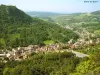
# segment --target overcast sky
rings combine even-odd
[[[69,12],[67,13],[72,12],[89,12],[93,11],[100,10],[100,0],[95,0],[93,1],[98,1],[99,2],[91,3],[84,3],[84,0],[0,0],[0,4],[13,5],[24,11],[40,11],[55,12],[63,12],[64,13]],[[93,0],[86,0],[88,1],[92,1]]]

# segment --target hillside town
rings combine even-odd
[[[52,44],[44,46],[32,45],[27,46],[29,47],[20,47],[14,48],[11,50],[7,50],[3,51],[3,49],[1,53],[0,51],[0,58],[3,60],[1,61],[6,63],[7,61],[8,60],[16,60],[17,61],[18,60],[19,61],[29,58],[29,57],[33,52],[37,53],[42,52],[47,53],[45,52],[50,52],[59,50],[59,51],[64,49],[71,50],[77,49],[77,50],[84,47],[91,45],[100,44],[100,38],[98,38],[94,40],[89,40],[87,41],[83,39],[78,39],[77,42],[73,43],[73,39],[70,40],[70,42],[69,40],[67,44]]]

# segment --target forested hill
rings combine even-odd
[[[58,43],[56,42],[65,43],[71,39],[72,39],[76,40],[78,37],[78,35],[72,31],[71,30],[67,30],[53,23],[44,21],[40,19],[36,18],[32,18],[24,13],[24,12],[20,10],[13,6],[9,6],[1,5],[0,8],[0,16],[1,14],[0,21],[0,49],[3,48],[15,47],[22,46],[27,46],[31,44],[42,45],[40,44],[45,44],[45,42],[50,43],[48,42]]]
[[[23,23],[26,24],[30,24],[32,22],[32,18],[28,15],[26,14],[22,11],[14,6],[0,5],[0,24],[20,24],[18,23],[23,24]]]
[[[96,11],[95,11],[90,14],[96,15],[100,15],[100,10]]]

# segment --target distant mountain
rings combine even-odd
[[[52,18],[55,22],[56,23],[64,26],[68,25],[72,26],[70,25],[75,26],[77,24],[78,25],[79,24],[80,25],[82,23],[97,22],[100,22],[100,11],[93,11],[95,12],[87,13],[75,13],[62,15],[54,16]]]
[[[17,24],[19,23],[24,24],[22,23],[28,24],[32,22],[32,18],[28,15],[19,9],[14,6],[0,5],[0,24],[6,24],[4,23],[11,24]]]
[[[40,12],[36,11],[32,11],[30,12],[26,12],[27,14],[33,17],[43,17],[56,16],[61,14],[59,13],[47,12]]]
[[[100,10],[96,11],[95,11],[90,14],[99,15],[100,15]]]

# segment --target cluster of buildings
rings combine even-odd
[[[21,47],[13,48],[11,51],[7,50],[5,51],[7,52],[4,52],[1,54],[0,55],[1,58],[4,59],[4,57],[8,60],[19,60],[17,61],[23,60],[27,58],[30,58],[28,57],[32,54],[30,53],[36,52],[34,53],[44,52],[48,52],[58,50],[60,48],[60,44],[53,44],[51,45],[42,46],[34,45],[30,45],[27,47]]]
[[[33,52],[37,53],[44,52],[44,53],[48,52],[57,51],[65,48],[66,49],[70,50],[83,48],[83,47],[91,45],[100,44],[100,38],[96,38],[98,39],[95,39],[95,41],[90,39],[90,40],[87,41],[83,39],[78,39],[77,42],[73,43],[73,39],[70,40],[70,42],[69,40],[67,44],[53,44],[44,46],[34,45],[30,45],[27,47],[20,47],[14,48],[11,50],[6,50],[4,53],[3,51],[1,55],[0,53],[0,59],[5,60],[3,59],[10,60],[18,60],[19,61],[29,58],[29,57]],[[7,62],[6,60],[5,62]]]
[[[100,38],[98,38],[94,40],[90,39],[89,40],[81,39],[81,38],[76,41],[78,42],[72,43],[72,41],[74,39],[71,39],[68,43],[69,50],[70,49],[78,49],[88,46],[93,45],[91,46],[98,44],[100,44]]]

